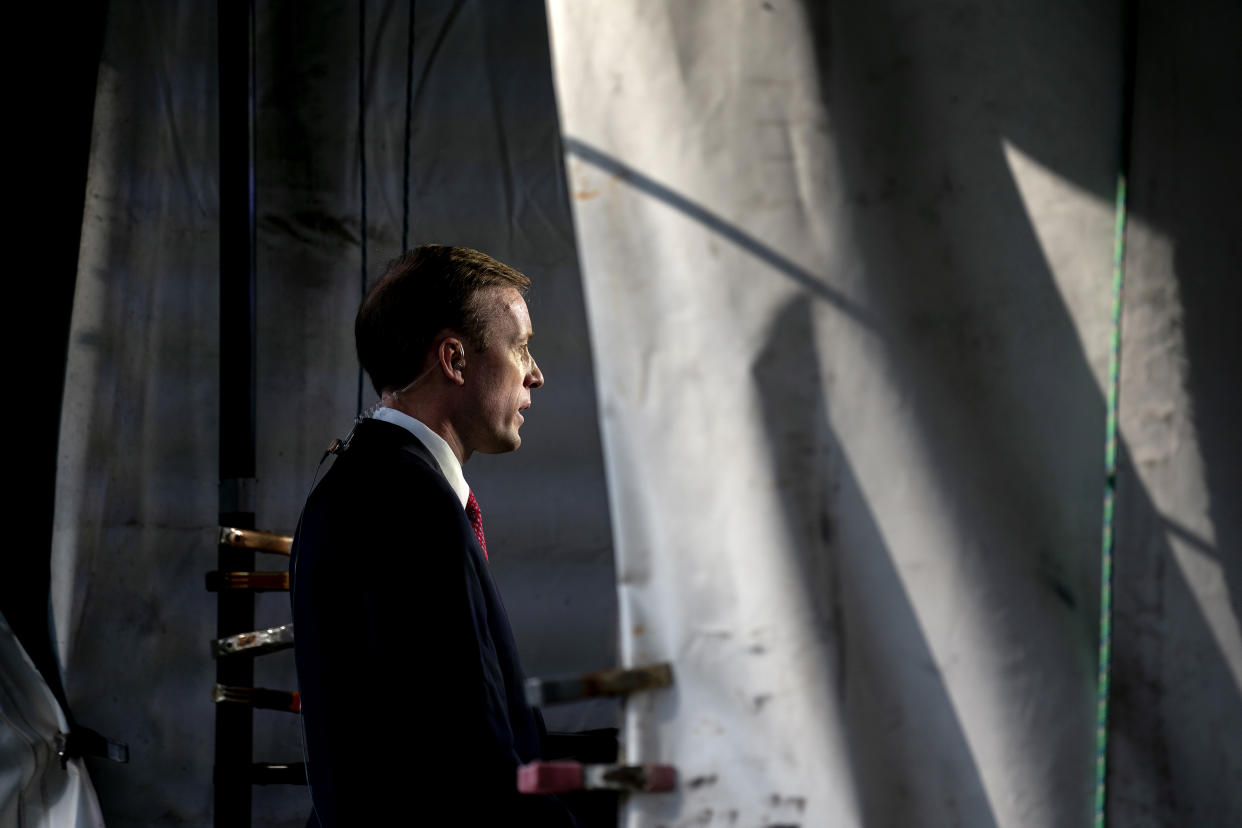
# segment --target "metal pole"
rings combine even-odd
[[[255,197],[254,140],[254,2],[218,1],[219,91],[220,353],[219,524],[244,529],[254,528],[253,494],[255,471]],[[249,772],[252,759],[253,715],[249,706],[218,704],[215,711],[214,822],[215,826],[249,826],[251,822],[251,790]],[[223,589],[217,595],[217,638],[254,629],[254,593]],[[217,660],[217,682],[228,685],[253,686],[253,661],[250,657]],[[220,545],[218,549],[218,570],[254,570],[254,551]]]

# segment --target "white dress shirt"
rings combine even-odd
[[[398,410],[385,407],[380,407],[371,415],[373,419],[380,420],[405,428],[419,440],[429,451],[438,464],[442,473],[460,500],[462,507],[465,508],[470,492],[470,488],[464,477],[461,466],[453,452],[445,440],[420,421]]]

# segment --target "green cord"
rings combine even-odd
[[[1112,287],[1112,306],[1107,401],[1105,459],[1105,485],[1103,509],[1101,592],[1096,713],[1096,735],[1095,828],[1104,828],[1106,805],[1108,710],[1111,662],[1112,594],[1116,478],[1117,410],[1119,386],[1120,342],[1124,273],[1126,218],[1126,175],[1118,175],[1114,237]]]

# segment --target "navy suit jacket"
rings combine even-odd
[[[510,626],[481,549],[458,498],[425,447],[407,429],[370,419],[359,422],[351,441],[306,502],[293,543],[291,597],[295,629],[295,653],[313,809],[311,826],[411,824],[573,826],[574,819],[557,799],[516,794],[516,766],[539,757],[543,723],[524,700],[524,680]]]

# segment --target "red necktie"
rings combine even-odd
[[[477,538],[479,542],[486,560],[488,561],[487,548],[482,525],[481,514],[479,506],[473,490],[470,490],[469,496],[465,508],[466,514]]]

